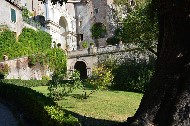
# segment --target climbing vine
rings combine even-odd
[[[56,48],[51,49],[51,44],[52,40],[51,35],[46,32],[39,30],[36,31],[32,29],[28,28],[24,28],[18,38],[18,40],[16,40],[16,34],[13,32],[7,29],[0,33],[0,60],[3,60],[3,55],[7,55],[9,58],[10,59],[24,56],[28,56],[29,58],[29,66],[32,66],[37,64],[38,63],[39,63],[44,66],[44,65],[48,65],[51,70],[54,71],[58,71],[66,72],[66,57],[64,51],[60,49]]]
[[[3,60],[3,56],[6,55],[10,56],[9,57],[9,58],[13,58],[18,56],[18,54],[20,51],[18,50],[19,46],[18,42],[17,44],[16,41],[16,35],[15,33],[10,31],[10,30],[7,29],[5,30],[4,31],[0,33],[0,60]]]
[[[22,10],[22,16],[25,18],[29,18],[31,14],[29,10],[25,7],[23,7]]]

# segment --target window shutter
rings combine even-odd
[[[16,11],[15,10],[11,8],[11,20],[12,22],[16,22]]]

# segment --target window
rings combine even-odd
[[[99,13],[99,9],[97,8],[95,8],[95,13],[98,14]]]
[[[83,34],[80,34],[79,37],[80,37],[79,40],[82,41],[83,41]]]
[[[82,25],[82,21],[79,21],[79,27],[83,26]]]
[[[16,11],[15,10],[11,8],[11,21],[15,23],[16,21]]]

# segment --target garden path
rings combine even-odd
[[[14,117],[12,113],[8,108],[8,107],[1,103],[0,104],[0,126],[18,126],[18,123],[15,117]]]

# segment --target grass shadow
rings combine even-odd
[[[82,94],[70,94],[70,96],[76,99],[82,100],[83,98],[84,100],[84,95]]]
[[[72,115],[77,118],[79,118],[77,119],[81,122],[82,126],[125,126],[125,122],[119,122],[110,120],[98,119],[90,117],[85,117],[87,116],[81,115],[79,114],[68,110],[64,110],[65,112]]]

